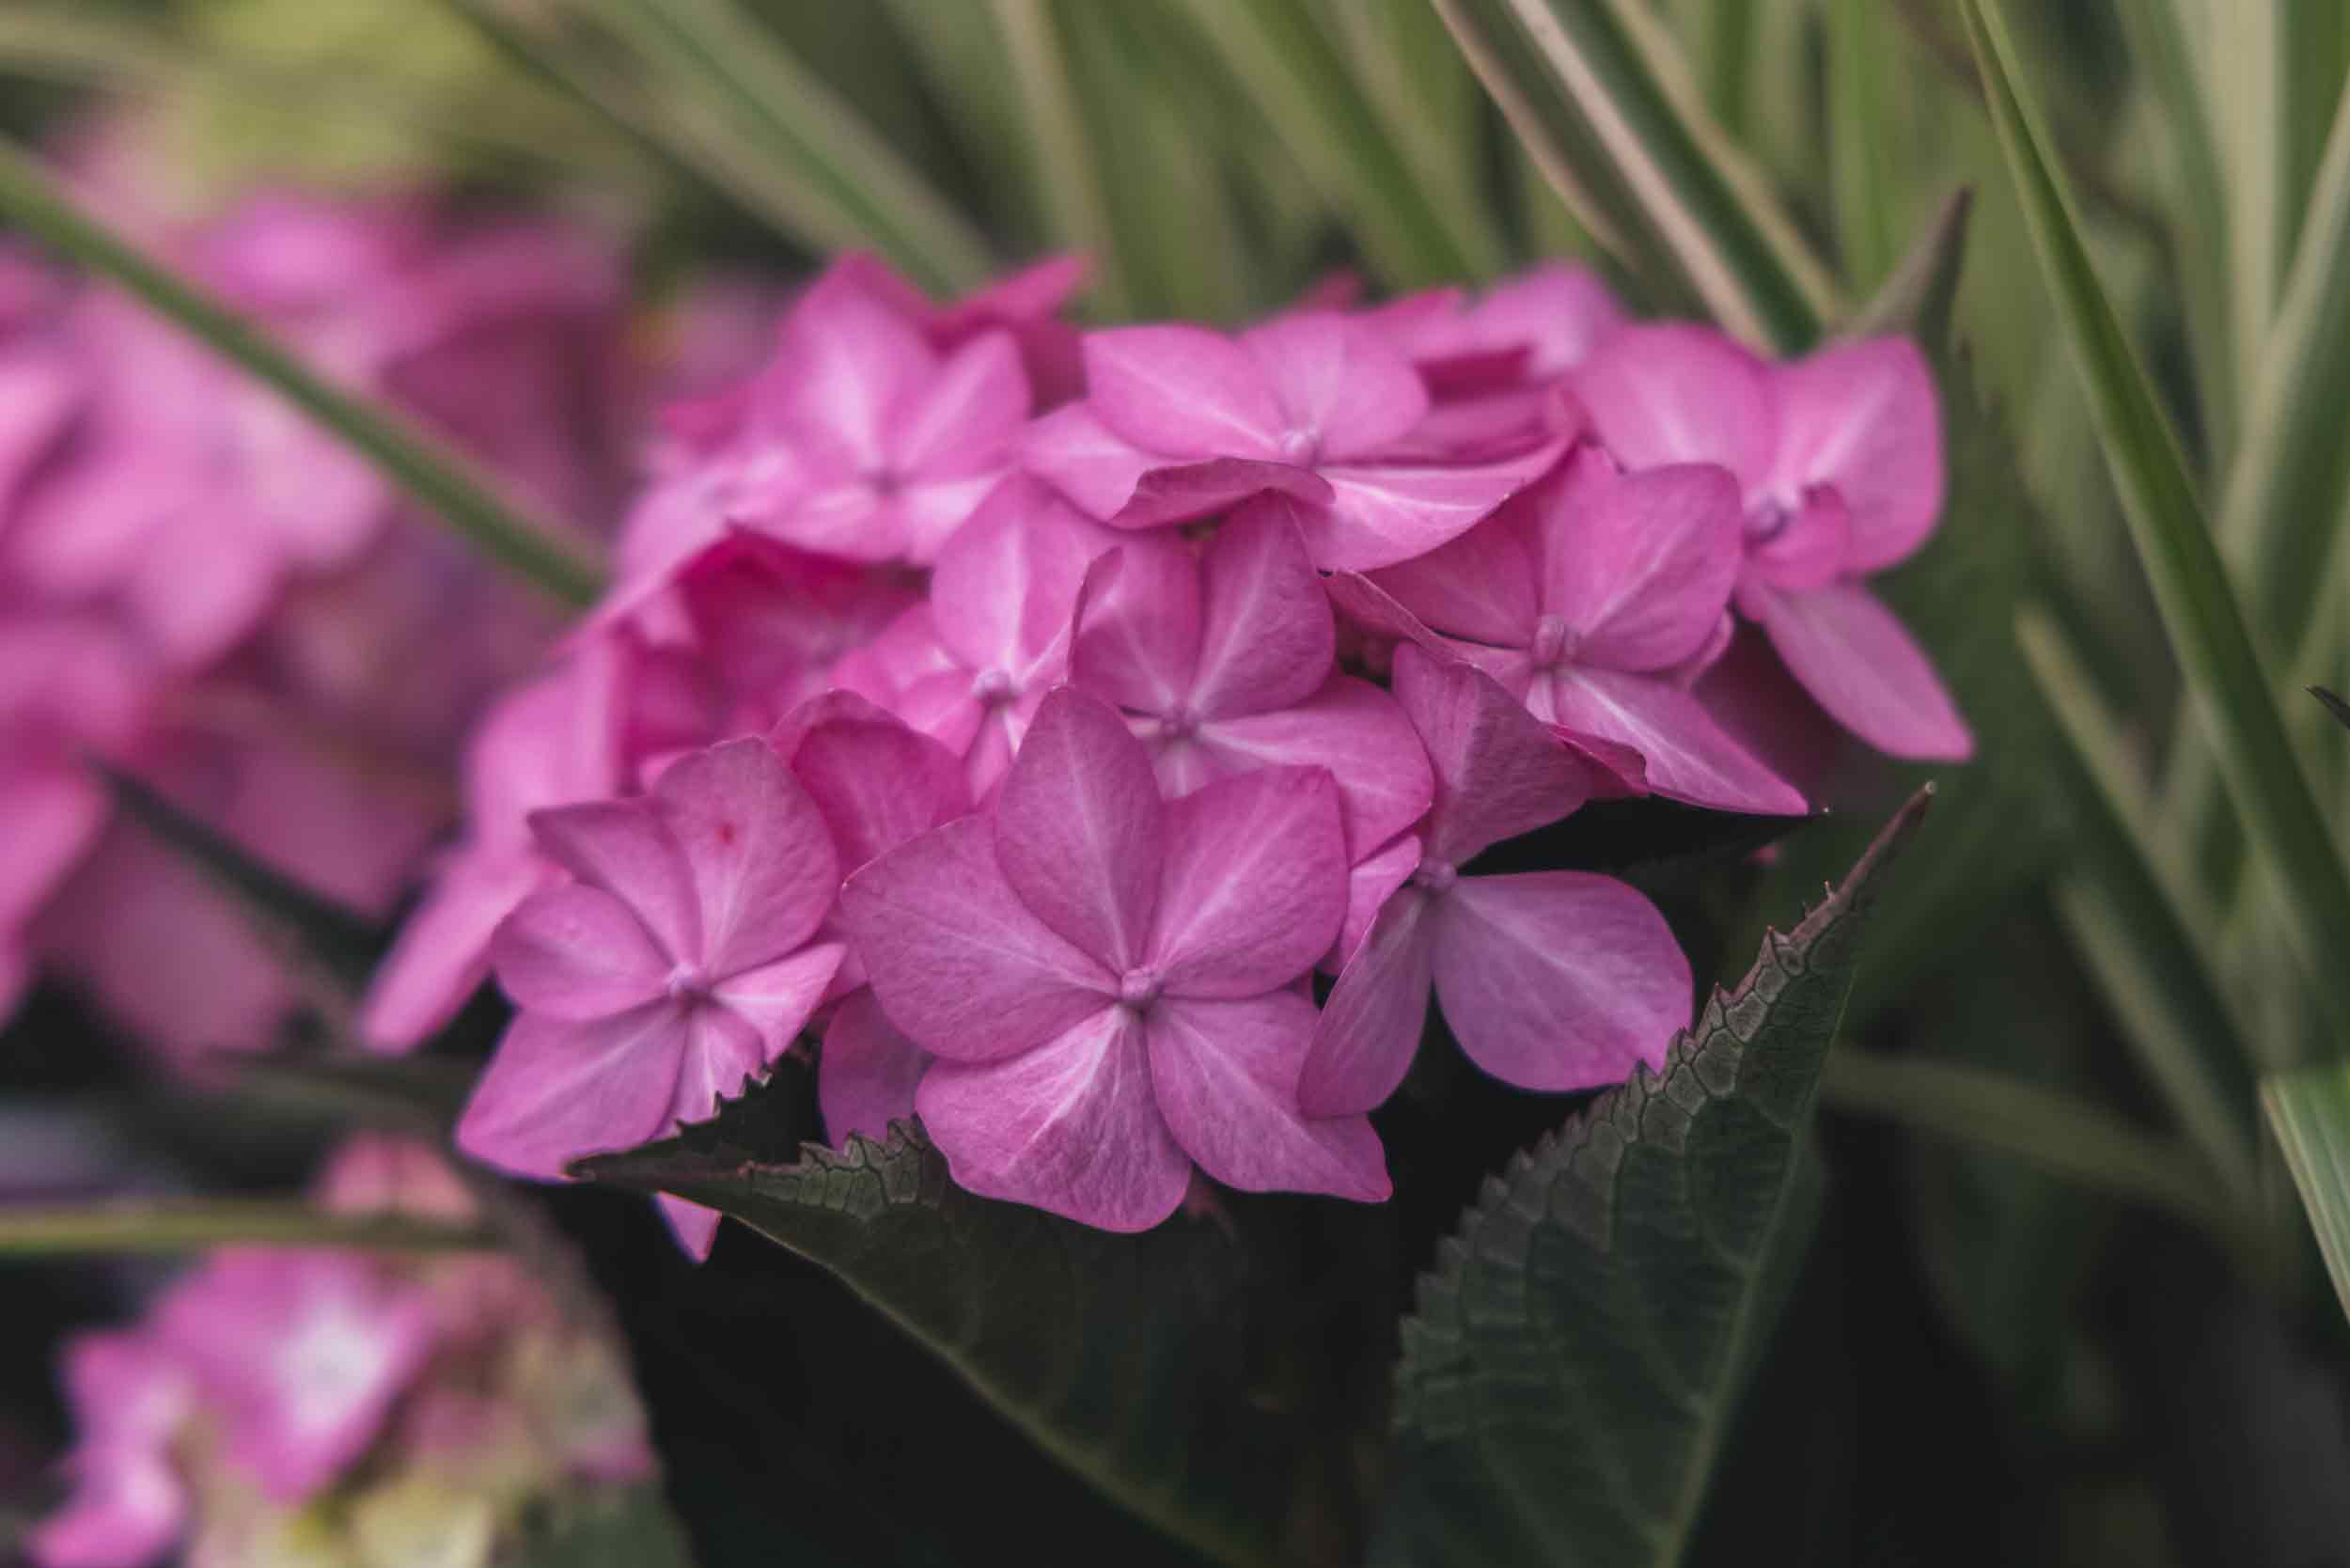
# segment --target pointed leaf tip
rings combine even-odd
[[[1912,837],[1934,795],[1930,785],[1909,799],[1838,887],[1787,936],[1767,935],[1753,967],[1735,989],[1715,992],[1695,1027],[1674,1038],[1661,1074],[1644,1070],[1505,1163],[1420,1281],[1396,1373],[1396,1472],[1373,1562],[1573,1560],[1666,1568],[1681,1560],[1743,1389],[1801,1264],[1817,1200],[1803,1149],[1822,1067],[1840,1024],[1885,867]]]
[[[1954,189],[1900,264],[1841,335],[1848,339],[1898,333],[1915,337],[1930,355],[1938,357],[1948,349],[1950,320],[1961,277],[1973,201],[1973,187],[1963,184]]]
[[[2336,719],[2350,728],[2350,702],[2329,689],[2315,684],[2304,688],[2321,702]]]

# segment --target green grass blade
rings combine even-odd
[[[2350,1312],[2350,1061],[2338,1061],[2264,1076],[2261,1085],[2262,1099],[2345,1312]]]
[[[1096,307],[1113,319],[1132,313],[1132,295],[1126,282],[1128,246],[1121,245],[1112,220],[1097,138],[1087,125],[1058,17],[1050,0],[993,0],[993,8],[1024,107],[1035,184],[1056,231],[1056,243],[1085,251],[1094,259],[1090,289]]]
[[[785,173],[806,196],[801,220],[821,249],[870,244],[933,292],[955,292],[983,281],[994,260],[979,231],[842,98],[800,63],[775,34],[728,0],[583,0],[594,13],[644,55],[663,82],[662,98],[675,115],[715,113],[741,145],[729,157],[756,154]]]
[[[1464,52],[1522,141],[1587,228],[1638,275],[1666,281],[1664,304],[1694,298],[1727,329],[1780,353],[1801,351],[1841,312],[1829,275],[1705,113],[1654,22],[1634,0],[1434,0]]]
[[[1901,187],[1891,165],[1897,147],[1905,88],[1886,68],[1892,55],[1882,0],[1830,0],[1826,9],[1829,180],[1836,234],[1846,280],[1856,291],[1873,289],[1890,273],[1901,254]]]
[[[389,407],[327,382],[263,331],[131,244],[68,198],[36,159],[12,141],[0,139],[0,215],[72,262],[131,292],[142,303],[279,393],[498,563],[567,603],[591,604],[603,586],[602,567],[581,544],[555,525],[537,520],[456,449]]]
[[[2283,51],[2285,33],[2280,0],[2212,0],[2205,46],[2212,102],[2223,108],[2213,119],[2227,203],[2228,290],[2236,384],[2246,392],[2254,384],[2276,306],[2292,222],[2291,204],[2283,188],[2287,145],[2284,119],[2289,111]]]
[[[2258,1037],[2231,1005],[2213,920],[2200,916],[2186,870],[2157,828],[2144,786],[2127,765],[2133,749],[2054,620],[2029,610],[2017,618],[2016,634],[2029,671],[2068,742],[2080,784],[2075,829],[2081,873],[2058,885],[2057,908],[2113,1014],[2177,1122],[2236,1195],[2248,1195],[2255,1185],[2252,1094],[2245,1056]]]
[[[2350,1041],[2350,878],[2295,758],[2269,682],[2227,581],[2178,445],[2095,275],[2037,115],[2020,96],[2013,48],[1990,0],[1961,0],[1998,133],[2062,326],[2097,420],[2106,458],[2166,628],[2248,833],[2280,878],[2295,951],[2341,1041]]]
[[[2196,375],[2199,407],[2213,452],[2232,453],[2242,397],[2233,346],[2233,319],[2228,281],[2231,261],[2227,190],[2214,130],[2209,95],[2196,64],[2195,49],[2174,0],[2152,0],[2115,7],[2133,57],[2169,137],[2183,301]]]
[[[1498,233],[1465,205],[1436,200],[1417,178],[1400,142],[1416,129],[1388,122],[1313,12],[1294,0],[1182,0],[1198,35],[1212,45],[1225,71],[1243,86],[1302,165],[1326,202],[1345,216],[1382,280],[1396,287],[1493,277],[1506,262]]]
[[[73,1255],[195,1253],[229,1246],[342,1247],[379,1251],[481,1250],[499,1246],[491,1229],[397,1215],[326,1211],[302,1200],[203,1199],[124,1200],[70,1206],[0,1205],[0,1258]]]
[[[1841,1048],[1830,1054],[1821,1080],[1821,1099],[1832,1109],[1889,1119],[1910,1131],[2025,1160],[2076,1183],[2166,1211],[2233,1247],[2248,1247],[2251,1239],[2241,1231],[2243,1215],[2217,1194],[2193,1154],[2147,1134],[2115,1114],[2075,1095],[1951,1062]]]

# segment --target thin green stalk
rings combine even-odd
[[[1883,24],[1882,0],[1831,0],[1826,12],[1830,180],[1836,230],[1846,283],[1859,293],[1874,289],[1900,259],[1898,185],[1891,169],[1902,86],[1886,69],[1891,55]]]
[[[122,1200],[73,1206],[0,1205],[0,1257],[191,1253],[227,1247],[334,1247],[381,1251],[489,1250],[499,1245],[489,1228],[395,1215],[326,1211],[301,1200],[202,1199]]]
[[[2338,1061],[2264,1077],[2261,1088],[2262,1099],[2345,1312],[2350,1312],[2350,1061]]]
[[[2013,48],[1992,0],[1960,0],[1982,72],[1993,117],[2060,319],[2097,419],[2104,451],[2170,642],[2247,831],[2287,891],[2284,910],[2302,967],[2342,1043],[2350,1039],[2350,875],[2297,763],[2266,674],[2228,583],[2179,446],[2097,279],[2036,111],[2022,97]]]
[[[602,588],[602,567],[586,549],[553,524],[535,519],[461,453],[391,408],[326,382],[265,332],[137,249],[73,204],[34,158],[14,142],[0,138],[0,216],[51,246],[68,259],[124,288],[149,307],[275,390],[500,564],[569,604],[592,603]]]
[[[994,10],[1026,111],[1034,179],[1058,233],[1058,243],[1085,251],[1094,259],[1090,288],[1096,307],[1113,319],[1130,314],[1133,306],[1126,278],[1126,259],[1111,216],[1095,137],[1089,129],[1072,75],[1069,54],[1050,0],[994,0]]]
[[[1387,283],[1405,286],[1497,275],[1506,258],[1493,227],[1434,200],[1417,179],[1399,143],[1412,130],[1386,122],[1313,13],[1294,0],[1181,0],[1198,34],[1213,47],[1225,71],[1244,86],[1330,206],[1346,215],[1371,262]]]
[[[2025,1160],[2062,1178],[2172,1215],[2244,1257],[2257,1250],[2245,1215],[2224,1199],[2190,1149],[2146,1134],[2121,1117],[2076,1096],[1952,1062],[1912,1057],[1898,1058],[1845,1047],[1830,1053],[1821,1082],[1822,1100],[1833,1109],[1892,1121],[1910,1131]]]
[[[1676,293],[1696,299],[1728,330],[1779,353],[1800,353],[1842,311],[1832,282],[1755,172],[1711,121],[1657,23],[1637,0],[1434,0],[1460,47],[1518,136],[1587,228],[1671,302]]]

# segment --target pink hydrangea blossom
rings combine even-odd
[[[437,866],[431,888],[372,979],[358,1018],[363,1039],[378,1050],[411,1049],[446,1022],[488,975],[490,940],[494,929],[526,896],[560,877],[559,868],[540,853],[527,824],[530,812],[614,795],[622,785],[622,734],[632,651],[625,638],[592,641],[557,667],[515,688],[487,715],[468,749],[464,776],[467,832]]]
[[[1553,475],[1467,534],[1417,559],[1340,584],[1340,596],[1375,626],[1479,666],[1545,723],[1629,750],[1638,764],[1626,784],[1700,805],[1742,811],[1800,813],[1804,800],[1719,727],[1687,687],[1729,640],[1729,602],[1738,568],[1738,488],[1728,471],[1710,464],[1672,464],[1622,476],[1606,453],[1584,447]]]
[[[1684,462],[1718,463],[1736,475],[1744,494],[1743,557],[1734,600],[1741,614],[1762,626],[1794,677],[1841,725],[1879,749],[1900,757],[1960,760],[1971,754],[1971,736],[1923,651],[1862,580],[1920,549],[1938,522],[1945,491],[1942,436],[1933,376],[1915,346],[1904,338],[1875,338],[1831,346],[1794,364],[1768,364],[1716,331],[1685,323],[1630,327],[1612,336],[1575,374],[1574,386],[1601,440],[1629,467]]]
[[[1625,320],[1622,307],[1589,268],[1550,263],[1498,283],[1472,302],[1465,290],[1449,287],[1404,297],[1365,313],[1411,359],[1432,392],[1432,411],[1416,432],[1415,445],[1434,456],[1464,460],[1522,448],[1550,433],[1573,435],[1582,425],[1582,410],[1562,380]]]
[[[840,883],[838,855],[821,812],[763,740],[744,737],[684,758],[665,772],[649,796],[543,809],[530,819],[541,850],[578,880],[533,894],[497,929],[492,958],[501,984],[519,1011],[459,1123],[459,1144],[469,1153],[524,1176],[555,1177],[576,1156],[644,1142],[682,1121],[701,1121],[789,1047],[830,984],[844,954],[839,943],[814,940]],[[671,1202],[671,1216],[688,1248],[706,1253],[717,1216]]]
[[[64,1392],[78,1435],[66,1466],[73,1488],[63,1506],[34,1528],[25,1545],[41,1568],[144,1568],[162,1558],[184,1530],[190,1507],[186,1489],[170,1460],[169,1447],[196,1407],[198,1388],[189,1370],[150,1332],[115,1330],[84,1332],[68,1341],[63,1356]]]
[[[1277,318],[1235,338],[1180,323],[1089,333],[1084,341],[1088,397],[1034,423],[1024,441],[1024,463],[1089,512],[1124,528],[1145,528],[1214,515],[1260,492],[1275,491],[1296,498],[1310,554],[1323,570],[1366,570],[1417,556],[1463,532],[1557,461],[1564,442],[1547,439],[1513,455],[1480,463],[1439,463],[1410,456],[1406,443],[1430,414],[1431,399],[1418,372],[1377,329],[1327,310]]]
[[[1182,1205],[1194,1168],[1242,1190],[1308,1190],[1377,1201],[1389,1191],[1377,1137],[1361,1117],[1316,1119],[1300,1114],[1293,1088],[1315,1012],[1296,983],[1334,938],[1345,914],[1346,864],[1337,792],[1325,769],[1273,768],[1217,781],[1173,804],[1163,803],[1147,755],[1113,709],[1072,689],[1047,698],[991,813],[948,823],[875,860],[849,882],[843,909],[886,1017],[938,1058],[921,1077],[916,1105],[961,1185],[1121,1231],[1153,1227]]]
[[[1090,568],[1072,656],[1071,682],[1120,707],[1148,749],[1162,787],[1170,797],[1184,795],[1213,780],[1273,765],[1324,766],[1337,782],[1351,851],[1366,854],[1421,816],[1433,787],[1416,735],[1391,698],[1366,681],[1334,673],[1335,626],[1329,602],[1295,526],[1293,502],[1266,496],[1243,507],[1198,553],[1165,534],[1137,536]]]
[[[1002,777],[1046,691],[1062,680],[1068,666],[1072,617],[1089,565],[1119,543],[1122,536],[1093,522],[1033,479],[1016,475],[1002,484],[941,555],[927,602],[904,613],[870,644],[841,660],[834,673],[838,684],[901,716],[964,759],[975,797],[983,795]]]
[[[1440,661],[1407,644],[1395,652],[1395,693],[1419,731],[1436,773],[1435,804],[1417,834],[1416,869],[1384,902],[1338,978],[1301,1070],[1297,1100],[1310,1114],[1341,1115],[1371,1110],[1401,1084],[1418,1046],[1432,988],[1462,1049],[1484,1071],[1517,1086],[1553,1091],[1619,1082],[1637,1064],[1658,1065],[1673,1032],[1690,1021],[1691,970],[1662,917],[1637,890],[1607,877],[1572,870],[1464,877],[1460,869],[1485,847],[1570,814],[1586,797],[1585,764],[1490,677],[1467,664]]]

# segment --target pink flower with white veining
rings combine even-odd
[[[1274,768],[1215,782],[1179,801],[1164,804],[1143,748],[1111,708],[1066,689],[1047,698],[992,812],[948,823],[877,859],[849,882],[842,907],[887,1019],[939,1058],[921,1077],[916,1106],[961,1185],[1117,1231],[1150,1229],[1182,1205],[1194,1168],[1243,1190],[1306,1190],[1377,1201],[1389,1192],[1378,1138],[1361,1117],[1312,1119],[1298,1111],[1293,1087],[1315,1015],[1295,983],[1333,941],[1345,913],[1345,855],[1336,791],[1325,769]]]

